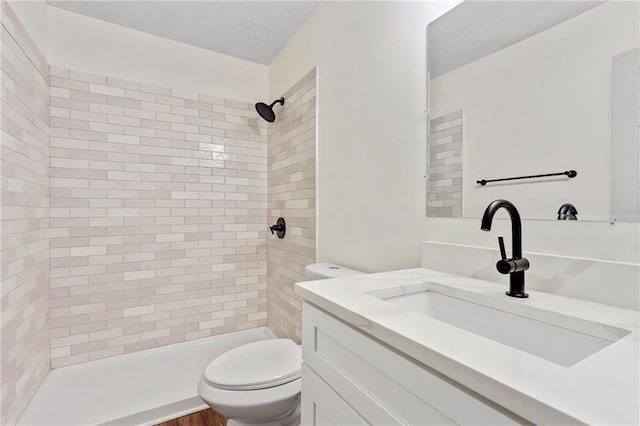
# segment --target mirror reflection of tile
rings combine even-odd
[[[462,217],[462,178],[463,174],[462,163],[463,111],[459,110],[446,115],[433,118],[430,122],[430,133],[428,149],[428,174],[427,217]]]

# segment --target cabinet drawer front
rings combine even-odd
[[[368,423],[363,419],[337,394],[317,375],[307,366],[303,364],[302,398],[301,403],[302,411],[301,424],[306,426],[325,425],[334,425],[338,426],[351,425],[355,426],[360,425],[368,425]]]
[[[456,384],[416,364],[363,334],[308,304],[303,305],[303,360],[321,377],[340,394],[371,424],[414,424],[418,425],[435,424],[515,424],[514,420],[461,388]],[[367,401],[375,401],[377,408],[373,410]]]

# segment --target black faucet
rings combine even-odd
[[[521,219],[518,211],[512,203],[506,200],[499,199],[490,203],[485,210],[482,219],[481,230],[486,231],[490,231],[495,213],[501,208],[505,208],[510,216],[512,227],[512,259],[507,259],[504,244],[503,237],[498,237],[501,255],[501,260],[497,262],[496,267],[501,274],[510,274],[510,287],[506,294],[511,297],[526,298],[529,296],[524,292],[525,280],[524,272],[529,268],[529,263],[527,259],[522,257]]]

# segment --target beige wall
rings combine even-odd
[[[48,68],[43,56],[6,3],[2,2],[2,30],[1,41],[2,63],[2,133],[0,137],[0,169],[2,197],[0,201],[1,235],[0,268],[2,272],[0,287],[0,379],[1,385],[0,424],[15,424],[49,370],[49,320],[48,316],[49,294],[49,103]]]
[[[424,238],[426,149],[426,41],[426,24],[451,7],[456,2],[323,2],[269,66],[269,98],[274,100],[316,65],[318,72],[318,260],[335,262],[365,271],[381,271],[419,265],[419,241]]]
[[[188,45],[107,22],[48,6],[47,11],[48,60],[50,65],[132,81],[138,81],[165,87],[171,87],[178,95],[193,96],[203,92],[222,97],[254,103],[267,97],[267,66]]]
[[[46,0],[8,0],[7,2],[13,11],[18,21],[20,22],[26,33],[46,60],[47,46],[47,7]]]
[[[432,240],[496,248],[499,229],[509,236],[509,223],[497,219],[496,232],[480,232],[478,219],[425,218],[425,170],[426,123],[423,113],[426,108],[426,24],[459,2],[323,2],[269,67],[270,98],[275,98],[315,65],[318,69],[318,260],[335,262],[370,272],[418,266],[419,240]],[[557,254],[640,263],[640,225],[602,222],[558,223],[554,221],[525,220],[523,226],[525,250]]]
[[[51,67],[51,346],[52,368],[266,324],[266,198],[267,146],[266,123],[257,117],[251,104],[202,94],[194,98],[184,98],[167,88]]]
[[[291,88],[284,93],[285,103],[283,107],[276,106],[277,119],[269,128],[268,141],[268,224],[275,224],[278,217],[284,217],[287,227],[285,238],[281,239],[271,235],[267,235],[268,253],[268,326],[280,337],[287,337],[299,342],[301,338],[301,303],[294,293],[294,283],[305,280],[304,271],[305,265],[315,262],[316,197],[316,74],[315,69],[308,73]]]

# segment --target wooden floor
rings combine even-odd
[[[160,423],[156,426],[226,426],[226,420],[223,416],[211,409],[201,411],[197,412],[165,422]]]

